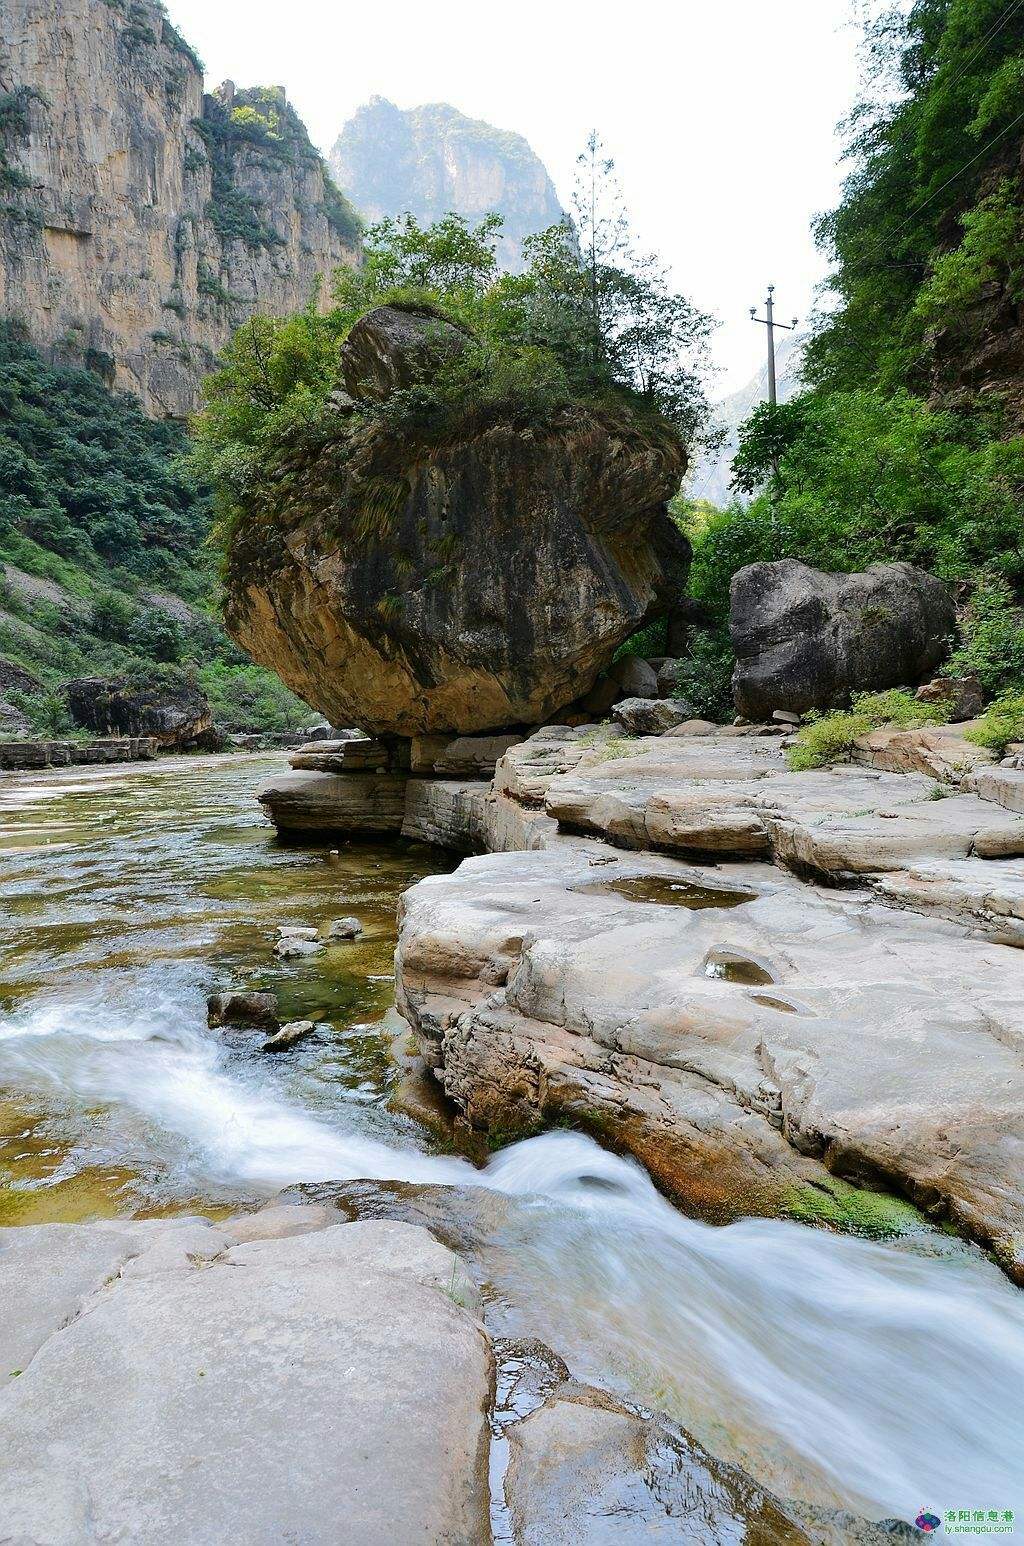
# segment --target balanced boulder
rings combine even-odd
[[[946,656],[955,626],[954,606],[946,586],[925,572],[906,563],[878,564],[859,574],[833,574],[815,570],[794,559],[752,564],[738,571],[732,580],[730,629],[737,662],[733,678],[733,695],[738,713],[751,720],[768,720],[777,709],[796,713],[842,706],[853,692],[916,684],[927,679]]]
[[[622,406],[570,406],[528,421],[495,405],[452,414],[442,428],[395,427],[377,408],[382,394],[421,380],[434,358],[460,346],[436,318],[383,306],[361,321],[341,350],[346,391],[331,423],[285,450],[249,516],[233,532],[228,557],[226,616],[229,630],[244,648],[335,723],[355,724],[376,735],[466,734],[540,723],[587,692],[623,640],[679,603],[688,573],[690,546],[666,513],[686,466],[686,455],[670,423]]]

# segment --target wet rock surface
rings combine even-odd
[[[233,1231],[201,1220],[0,1230],[0,1273],[4,1286],[0,1415],[5,1441],[0,1500],[5,1537],[19,1541],[190,1543],[352,1542],[356,1546],[386,1541],[481,1541],[488,1538],[487,1465],[493,1358],[476,1312],[451,1296],[452,1254],[419,1228],[396,1222],[343,1223],[323,1228],[323,1209],[278,1208],[268,1230],[257,1214]]]
[[[605,860],[591,851],[559,846],[547,851],[467,860],[452,877],[430,877],[405,896],[397,964],[401,1006],[447,1094],[477,1127],[530,1132],[541,1121],[574,1120],[639,1157],[669,1192],[711,1215],[799,1212],[811,1194],[840,1216],[848,1203],[842,1181],[896,1190],[996,1249],[1014,1274],[1024,1212],[1024,1077],[1014,1025],[1024,985],[1024,956],[1003,946],[966,939],[954,925],[894,912],[864,897],[830,894],[756,866],[689,870],[688,880],[705,890],[745,883],[756,899],[735,906],[688,908],[631,899],[625,883],[657,873],[684,881],[683,867],[655,858]]]
[[[210,995],[207,1005],[209,1026],[216,1028],[227,1027],[258,1028],[275,1030],[279,1028],[276,994],[268,991],[227,990]]]

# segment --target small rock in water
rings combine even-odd
[[[333,920],[328,929],[328,938],[334,940],[355,939],[363,933],[363,927],[359,919],[351,916]]]
[[[292,937],[281,937],[275,945],[273,953],[280,960],[296,959],[315,955],[323,951],[323,943],[316,938],[314,933],[314,938]]]
[[[253,992],[229,990],[212,994],[208,1000],[208,1023],[211,1028],[230,1026],[267,1028],[276,1030],[279,1025],[276,996],[270,992]]]
[[[314,927],[308,926],[278,925],[277,932],[280,939],[317,940],[319,931]]]
[[[310,1021],[294,1021],[286,1024],[264,1043],[262,1050],[266,1052],[277,1052],[286,1050],[315,1030],[315,1023]]]

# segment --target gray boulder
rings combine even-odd
[[[473,339],[467,331],[430,306],[402,306],[386,305],[372,311],[353,326],[340,352],[341,374],[348,394],[356,402],[382,402],[396,391],[407,389],[428,379],[446,362],[463,354]]]
[[[175,681],[134,682],[124,678],[84,678],[68,681],[63,690],[69,712],[79,727],[102,736],[142,736],[152,738],[165,750],[215,750],[220,743],[208,699],[198,686],[182,677]]]
[[[682,700],[666,698],[629,698],[615,705],[612,715],[613,719],[627,734],[641,736],[663,734],[694,718],[696,712],[690,704]]]
[[[212,994],[208,1000],[208,1023],[211,1028],[232,1027],[253,1027],[276,1030],[279,1024],[276,995],[268,991],[227,990]]]
[[[327,932],[327,937],[331,940],[353,940],[359,937],[363,932],[362,922],[356,916],[346,916],[332,921]]]
[[[683,662],[676,658],[668,658],[660,663],[657,675],[657,695],[664,698],[671,698],[675,696],[678,686],[678,674]]]
[[[796,713],[842,706],[855,691],[883,689],[925,681],[946,656],[955,626],[954,604],[945,585],[925,572],[906,563],[880,564],[856,574],[833,574],[815,570],[794,559],[750,565],[738,571],[732,580],[730,630],[737,658],[732,692],[738,713],[751,720],[768,720],[778,708]]]
[[[316,1023],[311,1021],[300,1020],[290,1022],[285,1025],[265,1042],[262,1050],[266,1052],[278,1052],[288,1050],[299,1041],[314,1033],[316,1029]]]
[[[611,665],[608,675],[619,686],[619,697],[649,698],[657,696],[657,674],[647,661],[637,656],[627,656]]]

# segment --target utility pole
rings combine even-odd
[[[773,407],[777,405],[777,390],[774,334],[776,329],[793,330],[797,327],[799,319],[795,316],[790,324],[779,323],[774,316],[774,284],[767,287],[766,310],[766,317],[757,317],[757,306],[749,308],[751,319],[767,328],[768,348],[768,376],[769,404]]]

